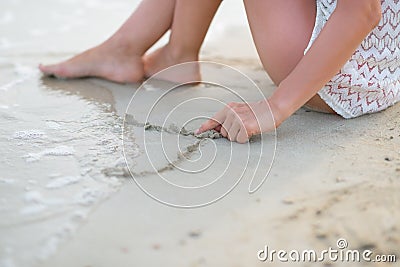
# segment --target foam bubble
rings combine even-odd
[[[65,146],[59,146],[51,149],[47,149],[41,153],[45,154],[43,155],[60,156],[65,156],[72,155],[76,152],[75,151],[73,147]]]
[[[57,130],[62,129],[62,127],[59,123],[51,121],[47,121],[46,123],[47,127],[51,129],[55,129]]]
[[[49,149],[45,149],[44,151],[37,153],[30,153],[24,156],[27,162],[31,162],[40,160],[43,156],[67,156],[74,155],[75,151],[73,147],[65,146],[60,146],[53,148]]]
[[[74,184],[79,182],[82,178],[81,176],[64,176],[66,177],[61,177],[53,179],[53,180],[46,185],[46,188],[50,189],[54,189],[61,188],[68,185]]]
[[[13,138],[16,139],[26,140],[37,139],[41,139],[46,137],[46,133],[40,130],[32,129],[33,130],[28,130],[18,131],[14,133]]]
[[[87,189],[86,189],[81,193],[75,197],[75,201],[76,203],[81,205],[86,206],[90,205],[94,203],[104,195],[104,192],[98,190],[94,190],[89,188]]]

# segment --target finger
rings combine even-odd
[[[226,137],[227,135],[227,129],[226,131],[225,127],[222,127],[220,132],[223,137]]]
[[[227,110],[223,109],[218,112],[210,119],[208,120],[200,126],[200,128],[194,133],[199,134],[208,130],[209,130],[213,129],[219,125],[223,124],[226,118],[226,111]]]
[[[195,131],[195,134],[200,134],[206,131],[214,128],[220,124],[220,123],[212,119],[210,119],[208,120],[200,126],[200,128]]]
[[[218,125],[218,126],[214,128],[215,131],[220,132],[222,127],[220,126],[222,125]]]
[[[233,121],[233,117],[228,115],[225,121],[222,125],[221,130],[221,134],[225,137],[227,138],[228,137],[228,133],[232,125]]]
[[[227,137],[227,135],[229,128],[227,128],[226,124],[223,124],[221,127],[221,128],[220,132],[223,137]]]
[[[246,143],[249,139],[249,137],[245,129],[241,127],[237,135],[236,140],[239,143]]]
[[[235,123],[233,123],[230,128],[228,132],[228,139],[233,142],[237,140],[237,136],[239,132],[241,127],[240,126],[239,124]]]

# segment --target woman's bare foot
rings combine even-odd
[[[64,78],[97,77],[120,83],[131,83],[141,81],[144,77],[144,68],[141,55],[137,55],[127,46],[122,45],[120,42],[110,39],[102,44],[86,51],[70,59],[60,63],[52,65],[39,65],[39,69],[46,75],[54,76]]]
[[[143,57],[145,75],[146,79],[156,74],[157,74],[157,79],[160,79],[178,83],[197,82],[201,81],[200,67],[197,62],[198,58],[197,54],[193,55],[188,55],[182,56],[177,53],[174,53],[170,47],[166,45]],[[189,64],[183,64],[174,68],[166,69],[172,66],[188,62],[193,62]]]

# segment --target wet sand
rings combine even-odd
[[[350,120],[300,109],[278,129],[276,134],[269,134],[246,145],[233,144],[223,139],[210,140],[203,143],[188,154],[191,160],[203,156],[199,162],[181,161],[176,165],[185,170],[193,170],[214,159],[205,173],[195,174],[175,168],[168,168],[160,173],[172,161],[182,159],[182,153],[200,139],[163,131],[144,131],[141,126],[124,127],[124,115],[133,94],[137,91],[136,105],[131,105],[127,112],[141,122],[168,127],[173,124],[193,130],[201,119],[185,124],[188,118],[211,115],[221,107],[218,103],[210,101],[178,106],[189,99],[209,97],[229,102],[237,100],[237,96],[216,85],[185,86],[173,90],[156,107],[151,117],[146,117],[149,107],[171,84],[156,81],[140,88],[140,84],[122,85],[95,79],[63,80],[41,77],[35,66],[40,62],[55,62],[101,41],[118,26],[136,3],[96,1],[42,1],[36,4],[10,0],[4,3],[4,11],[0,11],[0,27],[6,34],[0,38],[0,101],[0,146],[3,152],[0,163],[0,266],[281,266],[277,263],[259,262],[256,253],[266,245],[273,249],[312,249],[319,250],[335,247],[338,238],[345,238],[351,249],[370,249],[376,254],[395,254],[400,258],[400,194],[400,134],[399,125],[400,104],[383,112]],[[202,53],[202,59],[230,65],[249,76],[261,90],[262,95],[269,96],[275,87],[260,67],[247,28],[242,25],[244,19],[240,4],[222,5],[221,18],[214,23]],[[225,69],[214,66],[204,69],[204,79],[210,81],[218,80],[248,100],[260,98],[260,92],[237,72],[230,72],[220,75]],[[138,185],[142,186],[163,200],[176,205],[200,204],[214,199],[237,182],[241,179],[231,192],[215,203],[194,209],[183,209],[164,205],[145,194]],[[211,183],[221,171],[226,175],[207,193],[192,190],[174,191],[164,184],[160,184],[161,178],[188,187]],[[255,170],[255,184],[259,184],[267,172],[267,179],[256,193],[248,194],[248,188]],[[22,19],[29,10],[35,10],[32,23],[28,28]],[[100,27],[92,27],[91,21],[99,22],[105,14],[110,19]],[[349,263],[337,262],[331,266],[366,266],[366,263]],[[239,32],[243,38],[231,46],[232,32]],[[323,266],[315,263],[298,263],[297,266]],[[127,167],[135,174],[143,174],[134,181]],[[49,14],[50,24],[42,19],[43,14]],[[177,107],[170,117],[164,116]],[[122,137],[123,128],[129,132]]]

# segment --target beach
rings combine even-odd
[[[339,116],[317,113],[301,108],[275,131],[255,138],[246,144],[232,143],[223,138],[214,139],[196,136],[192,131],[229,101],[254,101],[271,95],[275,87],[261,66],[247,25],[242,1],[224,1],[213,22],[201,53],[203,84],[178,86],[152,78],[143,84],[118,84],[94,78],[68,80],[43,77],[36,67],[40,63],[53,63],[67,58],[101,42],[112,34],[132,12],[139,1],[72,0],[40,1],[5,0],[0,5],[0,146],[0,267],[43,266],[263,266],[396,266],[396,263],[350,262],[339,260],[284,262],[276,258],[260,260],[267,250],[314,250],[318,252],[331,248],[338,250],[373,251],[371,258],[377,255],[391,255],[400,258],[400,104],[381,112],[346,121]],[[161,46],[167,39],[166,35],[155,47]]]

